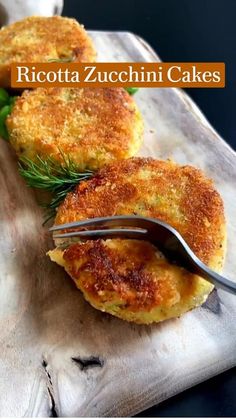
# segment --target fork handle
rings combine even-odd
[[[217,288],[220,288],[233,294],[236,294],[236,283],[224,277],[216,272],[212,270],[198,259],[195,260],[192,260],[193,264],[193,273],[197,274],[207,280],[214,284]]]
[[[189,247],[182,237],[178,237],[178,241],[172,239],[167,242],[165,246],[161,249],[166,257],[168,259],[174,263],[185,268],[185,269],[194,274],[198,275],[203,278],[210,282],[218,288],[222,289],[233,294],[236,294],[236,283],[214,271],[201,261]]]

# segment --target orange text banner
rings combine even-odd
[[[47,63],[15,63],[11,65],[11,88],[18,88],[55,87],[172,87],[195,88],[221,88],[225,87],[225,64],[221,62],[199,63],[112,63],[81,63],[49,62]]]

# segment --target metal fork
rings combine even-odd
[[[236,283],[220,275],[212,270],[199,259],[190,248],[178,231],[163,221],[156,219],[137,216],[113,216],[109,217],[94,218],[88,220],[53,226],[49,231],[56,232],[60,230],[90,228],[87,230],[79,230],[57,234],[54,234],[54,238],[66,238],[77,237],[81,240],[93,240],[113,238],[124,238],[149,241],[159,249],[169,261],[178,265],[186,269],[191,273],[196,274],[213,283],[216,287],[221,288],[236,295]],[[102,229],[97,229],[97,227],[102,227]]]

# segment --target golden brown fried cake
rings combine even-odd
[[[58,210],[55,222],[57,224],[101,216],[136,214],[162,219],[178,230],[192,249],[203,262],[217,271],[221,269],[224,257],[226,229],[222,199],[215,189],[211,181],[206,178],[201,171],[190,166],[180,166],[170,161],[158,161],[148,158],[135,158],[119,162],[102,169],[93,179],[79,184],[74,192],[69,194]],[[96,308],[124,319],[138,323],[151,323],[178,316],[204,302],[213,287],[210,283],[199,277],[189,273],[182,268],[171,264],[163,258],[155,247],[147,242],[117,239],[110,239],[71,244],[65,251],[58,247],[49,253],[51,259],[64,267],[89,302]]]
[[[57,16],[51,17],[29,17],[5,27],[0,30],[0,87],[10,87],[10,64],[14,62],[28,62],[32,63],[41,62],[47,62],[52,59],[59,60],[68,60],[82,62],[93,62],[96,58],[96,53],[94,47],[90,38],[83,27],[74,19]]]
[[[50,157],[63,164],[63,155],[75,163],[79,170],[87,169],[97,169],[114,160],[128,158],[136,153],[141,143],[143,134],[143,120],[132,97],[123,88],[87,88],[83,89],[67,88],[53,88],[47,89],[39,88],[31,91],[25,91],[17,101],[11,114],[7,120],[7,126],[10,137],[10,141],[19,156],[26,156],[34,161],[39,154],[43,160]]]

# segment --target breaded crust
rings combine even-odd
[[[14,62],[28,62],[32,63],[41,62],[47,62],[52,59],[66,59],[81,62],[93,62],[96,58],[96,53],[92,41],[83,27],[74,19],[59,16],[47,17],[29,17],[5,27],[0,30],[0,87],[10,88],[10,64]]]
[[[190,166],[180,166],[170,161],[160,161],[142,158],[133,158],[104,168],[91,180],[81,183],[74,192],[69,194],[58,210],[55,222],[57,224],[101,216],[129,214],[139,214],[164,220],[178,230],[192,249],[202,261],[214,269],[220,271],[223,262],[225,249],[225,220],[222,200],[211,181],[206,178],[201,171]],[[65,250],[58,248],[48,253],[52,259],[63,266],[84,294],[85,298],[95,307],[129,321],[140,323],[148,323],[178,316],[204,302],[213,287],[209,282],[170,263],[164,259],[152,244],[140,241],[115,239],[104,241],[100,240],[73,244]]]
[[[19,156],[25,156],[33,160],[39,155],[44,159],[50,157],[63,164],[63,155],[70,158],[81,171],[85,168],[96,169],[114,160],[127,158],[134,155],[140,146],[143,135],[143,120],[133,99],[123,88],[87,88],[83,89],[61,88],[55,88],[47,89],[39,88],[31,91],[25,91],[17,101],[11,114],[7,120],[7,126],[10,136],[10,141]]]

